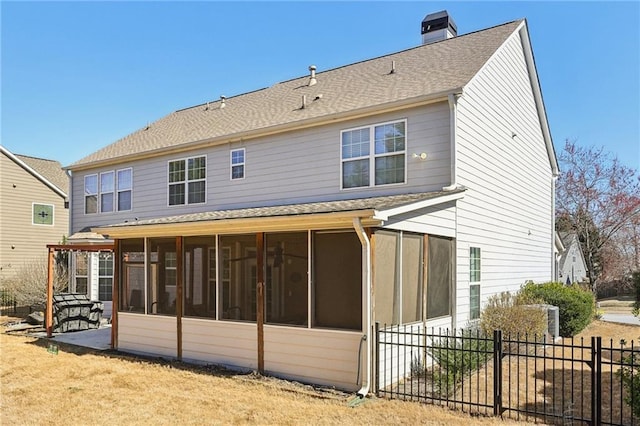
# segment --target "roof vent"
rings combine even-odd
[[[226,98],[223,94],[222,96],[220,96],[221,103],[220,104],[220,109],[225,108],[226,105],[225,100],[226,102]]]
[[[309,66],[310,75],[310,79],[308,85],[311,86],[315,85],[317,82],[315,75],[316,71],[316,66],[314,65],[310,65],[312,66]]]
[[[457,26],[446,10],[430,14],[429,14],[423,19],[421,27],[422,41],[423,45],[452,38],[457,35]]]

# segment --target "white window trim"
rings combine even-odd
[[[482,248],[478,246],[470,246],[469,249],[469,321],[478,321],[480,317],[482,310],[482,284],[481,286],[482,278]],[[472,261],[471,250],[476,248],[478,251],[480,263],[479,272],[479,280],[475,281],[472,281]],[[472,287],[478,287],[478,318],[472,319],[471,292]]]
[[[126,168],[105,171],[98,173],[89,174],[84,176],[84,215],[91,215],[98,214],[103,215],[116,214],[114,213],[133,211],[133,167],[128,167]],[[118,190],[118,172],[124,171],[131,170],[131,189]],[[121,192],[125,192],[127,191],[131,191],[131,208],[126,210],[121,210],[119,206],[118,195]],[[102,176],[110,173],[114,174],[113,175],[114,186],[112,191],[108,191],[102,192],[101,189]],[[113,194],[113,210],[102,212],[102,194]],[[86,194],[86,179],[91,176],[95,176],[97,181],[97,193]],[[96,213],[87,213],[86,208],[86,196],[96,196]]]
[[[113,281],[114,277],[113,272],[115,259],[112,253],[100,252],[98,256],[103,256],[103,255],[111,257],[111,266],[112,274],[108,275],[101,275],[100,266],[100,262],[107,258],[98,258],[98,290],[97,299],[103,301],[111,301],[113,298]],[[101,288],[100,287],[100,280],[103,278],[111,278],[111,300],[102,300],[100,297]]]
[[[115,171],[111,170],[109,171],[102,172],[99,174],[98,187],[98,207],[99,205],[98,211],[100,214],[104,214],[113,213],[116,208],[115,190],[116,184],[116,176]],[[113,176],[113,190],[109,191],[102,192],[102,186],[101,188],[103,176],[110,174]],[[112,210],[108,211],[102,211],[102,196],[108,194],[112,194]]]
[[[114,200],[115,212],[124,212],[133,210],[133,170],[132,166],[127,168],[119,169],[115,171],[115,195],[116,199]],[[119,184],[118,173],[127,170],[131,170],[131,185],[130,189],[120,190],[118,187]],[[120,209],[119,200],[119,193],[129,191],[131,192],[131,209]]]
[[[166,183],[167,193],[166,203],[168,208],[172,208],[193,205],[203,205],[208,203],[207,195],[208,159],[206,154],[199,155],[188,157],[173,159],[167,161]],[[205,164],[205,179],[188,180],[188,159],[204,158]],[[189,203],[188,196],[188,183],[194,182],[198,182],[201,181],[205,181],[204,201],[200,203]],[[178,182],[169,182],[170,162],[185,161],[185,180]],[[185,200],[184,204],[176,204],[172,205],[169,203],[170,193],[170,185],[179,183],[182,182],[185,186]]]
[[[408,139],[408,134],[407,119],[394,120],[346,129],[340,131],[339,147],[340,169],[340,190],[345,191],[368,189],[373,188],[406,185],[408,180],[407,165]],[[404,151],[398,151],[391,153],[375,154],[375,127],[390,124],[394,124],[403,122],[405,127],[405,146]],[[375,159],[387,156],[397,155],[404,153],[404,182],[376,185],[375,182]],[[369,143],[370,145],[369,154],[365,156],[350,158],[346,160],[342,158],[342,137],[343,133],[362,129],[369,129],[370,134]],[[343,180],[343,166],[345,162],[353,161],[369,159],[369,185],[350,188],[345,188]]]
[[[85,215],[91,215],[100,213],[99,202],[99,176],[96,172],[95,174],[89,174],[84,176],[83,181],[83,204],[84,202],[83,209]],[[87,205],[86,200],[88,196],[96,196],[96,212],[91,213],[86,210]],[[96,176],[96,193],[87,193],[87,178],[91,177]]]
[[[45,226],[50,227],[55,226],[55,205],[47,203],[33,202],[32,203],[32,212],[31,217],[32,221],[32,225],[37,226]],[[47,206],[51,207],[52,215],[52,223],[50,224],[36,223],[33,221],[34,211],[35,205]]]
[[[232,149],[230,152],[230,180],[234,181],[235,180],[241,180],[245,179],[246,175],[246,149],[244,148],[240,148],[238,149]],[[243,161],[240,163],[233,164],[233,153],[238,151],[242,151],[242,155]],[[236,166],[242,166],[243,168],[243,172],[242,177],[236,178],[233,177],[233,168]]]

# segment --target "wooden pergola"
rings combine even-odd
[[[48,253],[47,286],[47,294],[45,320],[45,324],[47,337],[51,337],[53,332],[53,298],[54,288],[53,284],[54,278],[54,257],[56,251],[85,252],[114,252],[115,243],[101,243],[97,244],[53,244],[47,245]],[[117,262],[114,262],[114,288],[116,285]],[[113,329],[112,331],[112,344],[113,342]]]

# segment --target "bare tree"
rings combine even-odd
[[[25,262],[13,278],[2,284],[4,288],[10,292],[15,298],[18,305],[23,306],[41,306],[46,303],[47,289],[47,285],[48,263],[46,257]],[[58,263],[54,269],[54,292],[57,293],[63,291],[67,288],[68,280],[67,269]]]
[[[563,172],[557,184],[556,213],[560,230],[573,230],[577,233],[581,242],[587,264],[587,274],[594,290],[601,273],[603,255],[611,256],[611,250],[603,250],[607,244],[609,249],[615,246],[612,239],[622,230],[635,223],[640,215],[640,176],[635,169],[629,168],[620,163],[618,159],[602,149],[580,147],[573,141],[567,140],[559,158]]]

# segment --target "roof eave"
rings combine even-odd
[[[8,157],[13,161],[47,186],[52,190],[62,197],[63,199],[67,200],[67,194],[51,182],[41,174],[21,160],[1,145],[0,146],[0,152],[4,153]]]
[[[447,194],[433,198],[428,199],[415,202],[401,206],[376,211],[374,218],[382,221],[386,221],[390,218],[398,215],[412,212],[418,210],[461,199],[464,197],[465,188],[454,190],[451,194]]]
[[[368,227],[381,225],[382,221],[374,217],[376,211],[369,209],[351,211],[311,214],[291,215],[229,219],[206,220],[176,223],[144,224],[130,224],[119,226],[98,227],[90,229],[94,232],[107,236],[112,239],[152,237],[190,236],[220,234],[237,234],[259,232],[277,232],[288,231],[342,229],[353,228],[353,218],[357,217],[361,219],[363,226]]]
[[[376,114],[382,114],[439,102],[447,101],[449,94],[462,93],[462,87],[457,87],[445,91],[424,95],[393,102],[325,115],[308,119],[290,122],[278,125],[210,138],[186,143],[175,146],[157,149],[134,154],[80,164],[65,166],[64,170],[79,171],[155,157],[175,153],[179,153],[196,149],[259,138],[285,132],[320,126],[329,123],[334,123],[356,119]]]

